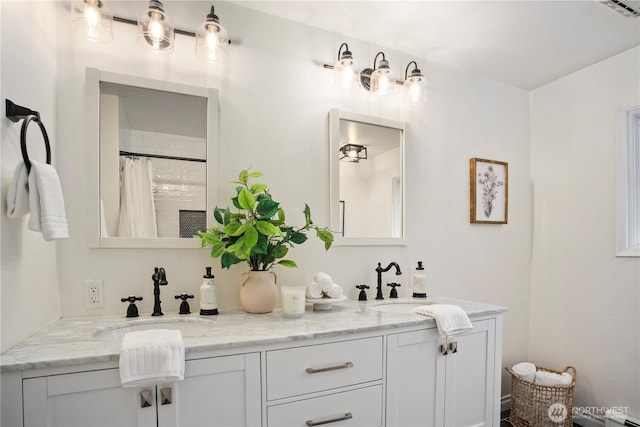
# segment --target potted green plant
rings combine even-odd
[[[267,184],[261,183],[249,184],[250,178],[261,178],[263,173],[255,171],[241,170],[237,181],[232,181],[236,186],[236,196],[231,199],[232,203],[236,210],[232,211],[229,207],[223,208],[215,208],[213,214],[217,225],[204,232],[198,232],[203,247],[211,247],[211,257],[220,258],[222,267],[228,269],[234,264],[245,262],[249,265],[250,272],[242,274],[240,294],[241,303],[246,311],[252,313],[264,313],[271,312],[276,304],[277,296],[276,275],[270,269],[276,265],[293,268],[298,267],[293,260],[285,259],[290,249],[305,242],[308,238],[307,233],[314,229],[317,237],[324,243],[326,251],[330,248],[333,241],[333,234],[326,228],[318,227],[313,223],[309,206],[305,203],[304,214],[305,224],[300,227],[293,227],[285,224],[285,213],[280,204],[272,198]]]

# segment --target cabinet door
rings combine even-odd
[[[163,386],[158,386],[158,426],[187,426],[191,427],[204,426],[261,426],[261,402],[260,357],[258,353],[243,355],[220,357],[187,361],[185,367],[185,379],[171,385],[171,403],[166,402],[166,391],[163,397]]]
[[[142,388],[122,388],[118,369],[111,369],[28,379],[23,381],[24,404],[24,427],[39,426],[79,427],[188,426],[259,426],[261,422],[261,406],[260,357],[258,353],[187,361],[185,365],[185,379],[174,383]],[[142,403],[142,392],[147,394],[148,406]]]
[[[452,352],[451,347],[446,359],[445,426],[491,426],[499,422],[494,422],[494,404],[494,387],[500,387],[495,382],[495,319],[472,322],[474,327],[472,331],[463,335],[449,339],[449,343],[454,343],[457,351]]]
[[[377,385],[354,390],[277,405],[269,406],[268,411],[267,422],[269,427],[289,427],[312,426],[336,426],[371,427],[382,426],[382,406],[383,398],[381,385]]]
[[[152,406],[141,408],[140,389],[121,388],[119,373],[117,369],[95,371],[27,379],[23,380],[24,412],[24,427],[39,426],[81,427],[146,426],[156,426],[156,416],[155,393],[154,389],[148,390]]]
[[[439,345],[439,335],[437,329],[428,329],[420,331],[388,335],[387,366],[387,409],[386,418],[388,427],[436,426],[443,425],[443,411],[437,409],[443,407],[445,386],[445,357],[438,351]]]

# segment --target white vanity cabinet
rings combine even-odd
[[[329,425],[336,426],[367,426],[374,427],[383,425],[383,336],[374,337],[266,351],[267,426],[274,427]]]
[[[446,340],[440,337],[436,328],[413,331],[389,335],[387,343],[387,398],[386,427],[439,426],[493,426],[499,423],[501,345],[502,321],[500,317],[473,321],[473,331]]]
[[[441,297],[433,303],[457,304],[468,313],[474,327],[470,332],[447,340],[440,337],[434,321],[408,313],[378,311],[355,301],[347,301],[338,309],[328,312],[307,312],[304,319],[283,319],[279,314],[260,316],[230,311],[216,320],[216,325],[186,352],[185,379],[169,386],[160,384],[143,390],[121,387],[114,346],[92,338],[95,331],[110,325],[113,320],[64,319],[2,355],[2,395],[0,417],[2,427],[28,427],[39,426],[82,427],[175,426],[274,427],[305,426],[358,427],[499,426],[502,329],[503,307]],[[141,391],[145,392],[150,405],[142,405]],[[70,354],[79,365],[71,365]]]
[[[185,379],[172,384],[141,388],[121,388],[118,368],[27,378],[23,379],[24,426],[98,427],[159,426],[200,426],[217,425],[240,426],[261,426],[260,357],[259,353],[189,360],[185,363]]]

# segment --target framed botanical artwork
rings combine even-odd
[[[470,159],[470,222],[484,224],[507,224],[508,220],[508,163],[499,161],[476,158]]]

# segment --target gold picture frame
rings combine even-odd
[[[470,161],[470,223],[485,224],[508,224],[508,163],[504,162],[479,158],[472,158]]]

